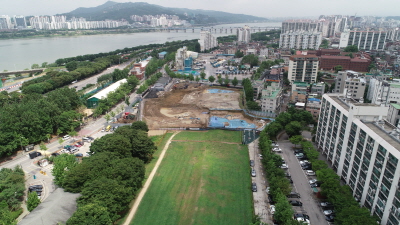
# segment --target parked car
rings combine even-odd
[[[313,188],[316,187],[320,187],[322,183],[320,182],[316,182],[316,183],[309,185]]]
[[[328,215],[324,217],[326,218],[325,219],[329,222],[334,222],[334,216],[332,215]]]
[[[295,154],[296,157],[299,158],[304,156],[304,153],[299,153]]]
[[[253,192],[257,192],[257,187],[256,183],[252,183],[252,190]]]
[[[285,175],[287,177],[291,177],[291,176],[289,172],[286,172]]]
[[[270,204],[274,204],[275,203],[271,195],[268,194],[268,201]]]
[[[253,167],[254,167],[254,160],[250,160],[250,166]]]
[[[323,212],[325,216],[326,214],[326,216],[334,214],[336,212],[333,210],[324,210]]]
[[[306,175],[311,176],[315,175],[315,172],[312,170],[306,170],[305,174],[306,172]]]
[[[66,136],[62,136],[64,137],[62,138],[64,141],[70,139],[70,136],[68,135],[64,135]]]
[[[312,169],[312,165],[310,164],[306,164],[301,166],[303,170],[311,170]]]
[[[281,152],[282,151],[281,148],[277,147],[276,147],[272,149],[272,151],[277,152]]]
[[[306,225],[310,224],[310,223],[309,219],[298,217],[297,220],[298,221],[302,223],[303,224],[308,224]]]
[[[300,165],[309,164],[310,162],[306,160],[303,160],[299,161]]]
[[[293,206],[302,206],[302,202],[293,200],[294,201],[289,201],[289,205],[290,204]]]
[[[300,194],[296,192],[292,192],[288,195],[286,196],[289,198],[300,198]]]
[[[283,169],[288,169],[288,165],[287,164],[283,164],[279,167]]]
[[[255,169],[252,169],[251,171],[251,175],[252,177],[256,177],[256,173]]]
[[[266,187],[266,193],[269,194],[270,192],[270,187]]]
[[[77,157],[83,157],[83,154],[82,153],[78,153],[74,155]]]
[[[53,153],[50,155],[55,157],[61,154],[58,153]]]
[[[270,205],[270,210],[271,214],[274,214],[276,210],[274,205]]]
[[[294,219],[301,218],[308,219],[309,221],[309,216],[306,214],[305,214],[298,213],[294,214]]]
[[[321,207],[333,207],[333,204],[329,202],[322,202],[320,203]]]
[[[86,138],[88,138],[93,141],[94,139],[94,138],[89,136]]]
[[[313,184],[317,182],[317,179],[311,179],[313,180],[309,180],[309,184]]]
[[[83,141],[80,141],[76,143],[79,144],[81,146],[85,145],[84,144],[84,142]]]
[[[289,182],[292,183],[293,183],[293,180],[290,178],[288,178]]]
[[[303,153],[304,155],[303,150],[304,149],[295,149],[294,151],[294,155],[295,154]]]
[[[78,148],[82,146],[78,144],[77,144],[73,145]]]

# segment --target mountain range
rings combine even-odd
[[[60,14],[68,17],[66,18],[77,17],[83,17],[90,21],[107,19],[116,20],[124,19],[130,21],[131,21],[130,16],[135,15],[143,16],[144,15],[159,15],[163,14],[172,15],[177,15],[181,19],[194,22],[194,24],[205,25],[227,23],[234,23],[257,22],[266,21],[266,18],[259,17],[241,14],[236,14],[218,11],[196,9],[176,8],[172,8],[141,2],[131,2],[121,3],[109,1],[96,7],[85,8],[83,7],[78,8],[68,13]]]

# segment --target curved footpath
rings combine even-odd
[[[171,136],[161,152],[160,156],[157,161],[155,166],[149,176],[139,194],[135,201],[133,206],[130,210],[128,216],[123,224],[124,225],[129,225],[135,214],[137,210],[139,205],[151,183],[154,177],[157,170],[161,163],[170,144],[175,135],[179,133],[181,131],[178,131]]]

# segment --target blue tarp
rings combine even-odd
[[[213,116],[210,119],[209,123],[209,127],[216,128],[230,128],[234,129],[241,128],[251,129],[255,129],[257,127],[253,124],[250,124],[243,120],[237,119],[229,120],[229,119]]]
[[[319,102],[322,100],[315,98],[309,98],[308,101],[312,101]]]
[[[216,89],[208,89],[208,93],[232,93],[233,91],[226,90]]]

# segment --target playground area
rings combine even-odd
[[[146,99],[144,104],[143,119],[148,125],[150,129],[173,128],[227,128],[232,129],[241,128],[245,128],[249,129],[262,127],[266,121],[256,120],[243,114],[239,105],[240,95],[240,90],[234,89],[224,89],[212,88],[194,83],[186,83],[184,89],[177,88],[158,98]]]

